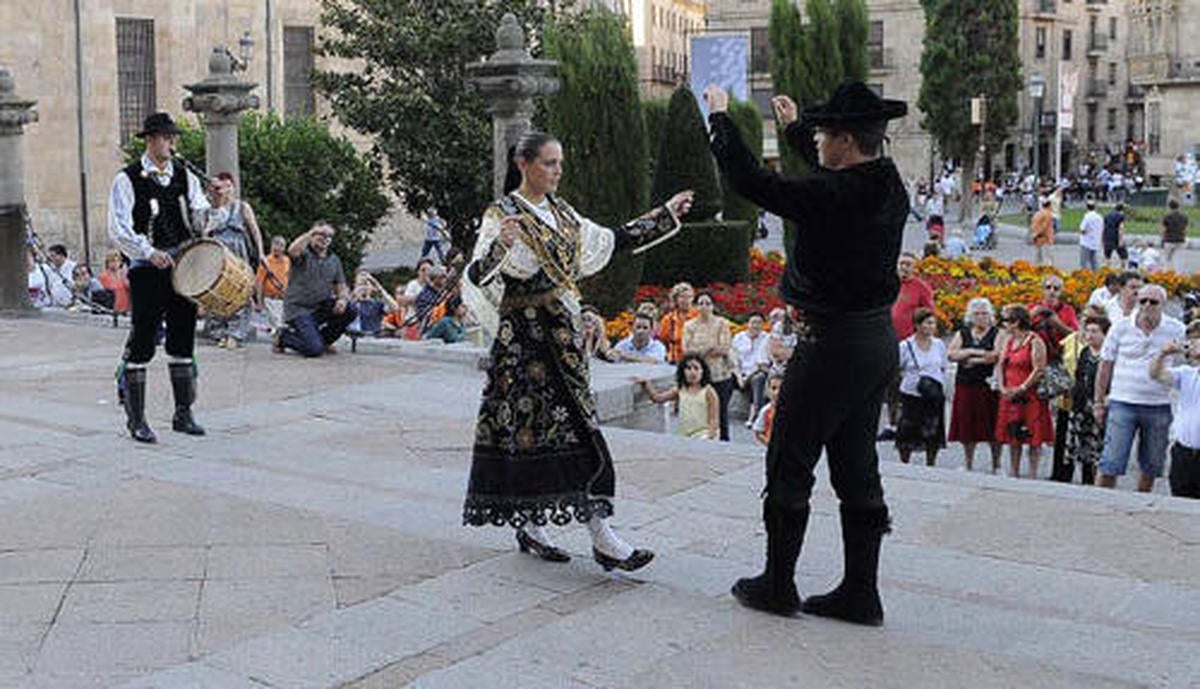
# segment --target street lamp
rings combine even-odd
[[[234,55],[226,47],[224,51],[231,63],[231,71],[235,73],[240,71],[245,73],[253,56],[254,42],[249,31],[245,31],[238,41],[238,55]]]
[[[1033,139],[1033,151],[1032,155],[1033,171],[1035,182],[1035,193],[1039,190],[1037,181],[1040,177],[1039,158],[1041,109],[1045,88],[1045,79],[1039,74],[1030,75],[1028,83],[1028,94],[1034,102]]]

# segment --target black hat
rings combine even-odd
[[[804,108],[803,117],[806,123],[816,127],[881,122],[905,116],[907,112],[907,103],[899,100],[882,99],[862,82],[844,82],[838,86],[827,103]]]
[[[155,134],[178,135],[181,133],[169,114],[165,112],[158,112],[150,115],[145,118],[142,130],[135,135],[142,138]]]

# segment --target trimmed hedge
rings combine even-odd
[[[749,277],[749,255],[754,224],[742,221],[687,223],[677,236],[644,254],[646,258],[642,279],[644,283],[668,286],[685,280],[697,286],[718,282],[734,283],[747,281]]]

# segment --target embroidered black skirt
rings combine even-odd
[[[600,432],[591,390],[588,363],[580,347],[579,330],[570,312],[554,295],[546,294],[539,299],[509,300],[502,304],[498,329],[490,354],[491,360],[477,422],[468,490],[464,508],[464,523],[470,525],[563,524],[611,515],[615,483],[612,458]]]

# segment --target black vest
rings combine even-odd
[[[188,175],[183,166],[175,164],[169,184],[163,187],[149,174],[144,174],[140,159],[123,170],[131,181],[134,193],[134,203],[132,214],[134,231],[149,237],[154,248],[161,250],[172,250],[193,236],[189,228],[190,218],[185,219],[184,212],[191,213],[188,204]],[[152,217],[152,198],[157,204],[157,213]]]

